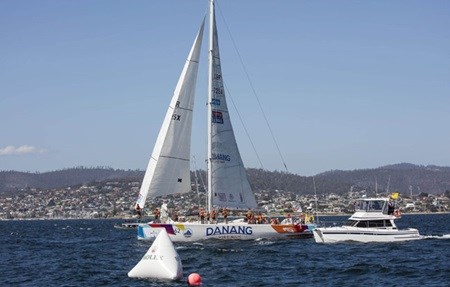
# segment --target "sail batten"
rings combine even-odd
[[[162,155],[159,157],[163,158],[176,159],[174,160],[188,161],[191,159],[187,158],[180,158],[169,156],[164,156]]]

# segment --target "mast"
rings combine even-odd
[[[214,8],[214,1],[210,0],[209,14],[209,25],[210,23],[209,32],[209,37],[208,60],[208,85],[207,118],[207,139],[208,137],[207,166],[208,189],[207,196],[207,208],[208,212],[212,212],[212,171],[211,173],[212,165],[212,151],[211,147],[212,143],[211,135],[212,131],[211,120],[212,109],[211,104],[212,100],[213,64],[213,34],[215,21]]]

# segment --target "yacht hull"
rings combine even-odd
[[[157,236],[161,229],[165,229],[173,242],[191,242],[209,239],[232,240],[253,240],[261,238],[292,238],[290,237],[310,238],[313,236],[311,231],[312,227],[307,225],[293,224],[258,224],[236,223],[230,223],[226,224],[222,223],[215,224],[187,223],[150,223],[146,224],[142,224],[138,226],[138,239],[143,240],[152,240]]]
[[[403,241],[416,240],[421,238],[418,230],[411,228],[402,230],[392,229],[361,228],[335,227],[331,227],[327,228],[317,228],[313,230],[314,239],[318,243],[333,243],[346,241],[367,242],[399,242]]]

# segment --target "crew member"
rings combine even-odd
[[[201,224],[204,224],[205,214],[205,212],[203,208],[200,210],[200,216]]]
[[[249,208],[247,213],[246,216],[246,221],[249,223],[251,223],[251,219],[253,216],[251,209]]]
[[[172,215],[173,220],[177,222],[179,221],[179,217],[177,211],[175,210],[173,210]]]
[[[158,208],[157,207],[154,211],[154,221],[155,223],[159,223],[160,221],[160,212]]]
[[[136,204],[135,209],[135,211],[138,217],[138,219],[140,219],[142,215],[142,211],[139,205],[140,204]]]
[[[211,214],[212,223],[216,223],[216,213],[215,209],[212,209]]]
[[[256,223],[258,224],[262,224],[263,222],[263,217],[261,212],[259,212],[258,216],[257,214]]]
[[[287,219],[286,217],[287,221],[285,221],[289,224],[292,224],[293,223],[291,214],[290,213],[287,215]]]
[[[229,223],[228,222],[227,220],[228,214],[228,210],[225,208],[223,208],[222,211],[222,216],[223,214],[225,224]]]

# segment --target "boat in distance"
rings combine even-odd
[[[397,242],[421,239],[421,236],[418,230],[413,228],[403,229],[398,229],[394,221],[401,217],[400,211],[393,206],[395,204],[388,198],[363,198],[356,201],[355,206],[355,212],[343,226],[331,227],[318,227],[313,230],[314,239],[318,243],[333,243],[346,241],[367,242]]]

